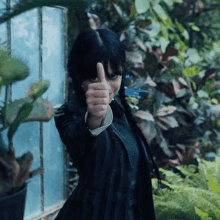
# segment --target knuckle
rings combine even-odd
[[[108,89],[108,87],[106,83],[103,83],[103,89],[106,90]]]
[[[104,98],[104,103],[107,104],[108,104],[108,102],[107,98]]]
[[[93,88],[93,84],[89,83],[91,84],[88,84],[88,90],[92,90]]]
[[[93,114],[93,108],[90,106],[89,105],[87,109],[89,113]]]
[[[101,109],[104,111],[106,109],[106,105],[102,105]]]
[[[86,101],[87,105],[90,105],[91,103],[91,99],[89,97]]]
[[[87,99],[88,97],[89,99],[90,94],[91,96],[91,91],[89,90],[88,89],[85,95]]]

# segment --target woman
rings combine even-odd
[[[68,71],[73,82],[75,91],[67,102],[58,109],[55,118],[55,122],[62,141],[65,145],[73,161],[73,165],[77,168],[79,176],[79,181],[78,185],[64,205],[55,220],[149,220],[155,220],[155,215],[152,196],[152,189],[150,175],[150,163],[147,152],[149,153],[159,179],[159,172],[155,163],[152,159],[147,143],[141,131],[138,127],[132,115],[130,108],[125,99],[124,78],[125,53],[117,37],[112,31],[105,29],[98,29],[84,32],[77,37],[71,50],[68,63]],[[119,97],[118,101],[114,98],[119,92]]]

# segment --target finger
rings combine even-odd
[[[88,90],[85,95],[87,99],[90,98],[95,98],[93,97],[98,98],[108,98],[109,96],[108,91],[106,90],[97,90],[91,91],[93,90]]]
[[[87,99],[87,104],[90,105],[107,105],[108,103],[108,99],[106,98],[91,98]]]
[[[105,112],[107,108],[107,106],[105,105],[92,105],[94,106],[89,106],[88,109],[88,111],[92,113],[93,112],[97,113],[98,114],[100,112]]]
[[[31,178],[37,175],[42,174],[44,173],[44,169],[42,168],[38,168],[36,169],[31,172],[30,173],[29,178]]]
[[[103,63],[98,62],[100,63],[97,63],[97,74],[98,78],[102,81],[100,82],[106,82],[105,77],[105,73],[104,68],[102,64]]]
[[[89,89],[98,90],[107,90],[107,85],[106,84],[102,82],[103,83],[90,83],[88,86],[88,91]]]

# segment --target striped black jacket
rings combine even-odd
[[[142,220],[155,220],[155,215],[152,194],[152,188],[150,176],[149,161],[145,147],[141,140],[134,142],[134,136],[128,123],[125,116],[123,107],[116,100],[112,101],[110,105],[113,113],[113,122],[107,129],[97,136],[92,136],[85,122],[86,107],[79,104],[74,93],[69,100],[59,108],[55,117],[55,123],[60,135],[61,140],[65,145],[73,161],[73,165],[77,168],[79,176],[79,181],[78,185],[66,202],[58,214],[55,220]],[[136,167],[132,164],[135,160],[135,155],[139,155]],[[136,176],[135,181],[132,181],[130,174],[135,172]]]

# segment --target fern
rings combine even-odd
[[[156,219],[159,220],[172,219],[172,220],[176,219],[181,220],[189,220],[193,218],[195,220],[200,220],[200,218],[198,216],[194,215],[192,211],[184,209],[181,204],[176,203],[176,201],[158,201],[155,203],[156,211],[157,209],[156,215]]]
[[[208,215],[208,214],[199,209],[200,208],[195,207],[195,210],[197,214],[201,217],[201,220],[212,220]]]
[[[187,201],[188,197],[184,194],[180,193],[176,191],[177,192],[172,192],[168,193],[168,192],[163,196],[154,196],[154,202],[156,213],[157,220],[161,219],[165,220],[166,219],[180,219],[189,220],[187,219],[201,220],[198,216],[194,211],[193,207]]]
[[[160,171],[166,175],[166,181],[161,182],[172,189],[162,189],[157,192],[157,195],[154,195],[154,200],[157,219],[169,220],[180,219],[189,220],[187,219],[200,220],[220,220],[220,155],[219,157],[220,149],[218,155],[218,156],[214,162],[208,162],[202,159],[197,159],[199,164],[197,173],[195,173],[195,168],[188,166],[176,166],[184,175],[185,173],[186,178],[182,178],[179,174],[176,174],[170,171],[160,168]],[[156,179],[153,179],[152,183],[154,189],[156,184]]]

